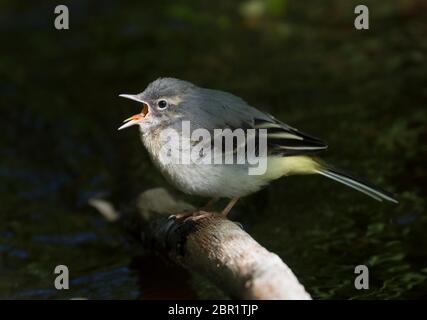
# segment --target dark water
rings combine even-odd
[[[136,129],[116,133],[121,120],[136,112],[135,105],[117,97],[120,92],[140,92],[151,81],[160,76],[174,76],[205,86],[231,91],[288,123],[327,140],[330,148],[324,159],[367,177],[399,195],[400,205],[379,203],[320,177],[292,177],[278,181],[265,190],[243,200],[233,213],[251,235],[268,249],[279,254],[292,268],[314,298],[375,299],[425,298],[427,291],[427,237],[426,196],[427,46],[426,5],[422,0],[365,1],[371,12],[370,31],[356,32],[353,27],[355,1],[232,1],[186,2],[70,1],[70,31],[56,31],[53,26],[55,3],[39,1],[23,4],[1,1],[0,22],[3,41],[0,62],[0,128],[0,298],[36,299],[85,297],[90,299],[191,297],[217,298],[223,295],[203,279],[167,264],[147,252],[122,225],[108,222],[86,203],[93,197],[105,197],[125,213],[134,211],[134,199],[141,191],[154,187],[169,187],[150,162],[138,139]],[[55,265],[69,265],[71,281],[69,291],[56,291],[53,286]],[[365,263],[370,269],[370,291],[354,290],[354,266]]]

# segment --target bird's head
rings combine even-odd
[[[186,96],[195,86],[188,82],[172,78],[159,78],[148,85],[146,89],[142,93],[136,94],[121,94],[118,96],[136,101],[142,104],[142,111],[124,120],[124,124],[117,129],[120,130],[137,124],[143,132],[159,126],[165,126],[181,118],[183,114],[182,109],[183,102]]]

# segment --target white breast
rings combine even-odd
[[[249,175],[247,165],[242,165],[232,164],[228,165],[222,164],[196,164],[198,163],[183,164],[178,161],[163,161],[161,149],[164,145],[164,141],[159,141],[156,139],[151,139],[143,135],[142,138],[144,144],[149,152],[152,159],[155,164],[168,181],[184,193],[208,197],[224,197],[228,198],[241,197],[255,192],[264,186],[267,182],[263,176]],[[177,143],[171,145],[181,145]]]

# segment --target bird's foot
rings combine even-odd
[[[195,221],[215,215],[217,213],[205,211],[203,210],[195,210],[197,211],[190,212],[186,212],[174,215],[170,215],[169,218],[169,219],[173,218],[177,220],[190,221]]]

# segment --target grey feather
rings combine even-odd
[[[296,155],[313,154],[326,149],[328,145],[321,140],[298,130],[278,120],[271,115],[261,111],[251,106],[242,99],[230,93],[222,91],[202,88],[196,86],[188,82],[172,78],[160,78],[149,85],[143,94],[150,99],[157,99],[161,97],[178,97],[182,102],[174,108],[174,112],[180,114],[174,126],[179,126],[182,120],[190,120],[192,129],[203,128],[209,130],[230,128],[235,129],[239,128],[248,129],[250,128],[267,130],[267,141],[269,154],[284,155]]]
[[[154,162],[167,179],[179,189],[186,193],[212,197],[241,197],[257,191],[274,179],[280,178],[287,172],[302,172],[294,169],[300,160],[303,167],[307,162],[307,158],[314,163],[318,161],[310,157],[287,157],[315,154],[326,149],[327,145],[324,141],[300,131],[278,120],[271,115],[261,111],[251,106],[242,99],[232,94],[221,91],[201,88],[189,82],[171,78],[160,78],[153,82],[141,93],[137,95],[132,95],[132,99],[140,101],[149,106],[148,116],[138,122],[143,142]],[[240,164],[206,164],[192,163],[185,165],[163,161],[160,155],[160,150],[166,142],[161,140],[159,130],[170,128],[180,130],[184,120],[190,121],[191,130],[202,128],[213,132],[214,129],[267,129],[268,162],[274,162],[277,166],[268,174],[248,175],[248,163]],[[379,200],[383,199],[391,201],[396,201],[391,194],[363,180],[337,170],[328,168],[319,164],[319,169],[311,171],[302,171],[306,173],[317,173],[340,182]],[[174,150],[183,151],[188,151],[180,142],[184,139],[191,139],[191,131],[187,137],[182,133],[173,144]],[[168,103],[167,108],[159,108],[159,99],[165,99]],[[286,164],[288,168],[282,167]]]

